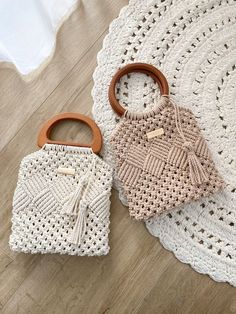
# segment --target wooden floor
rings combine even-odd
[[[28,255],[11,252],[8,245],[11,223],[11,204],[20,160],[27,154],[36,150],[36,137],[41,124],[53,115],[62,111],[75,111],[91,115],[92,100],[90,92],[93,85],[92,74],[96,66],[96,54],[101,49],[103,39],[108,30],[109,23],[117,16],[121,8],[127,4],[127,0],[85,0],[62,27],[58,36],[56,52],[50,64],[36,79],[27,83],[12,69],[0,69],[0,177],[1,202],[0,217],[0,312],[12,314],[19,313],[83,313],[95,314],[100,313],[138,313],[142,314],[151,313],[236,313],[236,289],[225,283],[216,283],[207,276],[198,274],[187,265],[181,263],[169,252],[162,248],[158,240],[150,235],[143,224],[131,220],[126,209],[118,200],[117,193],[113,190],[111,212],[110,255],[103,257],[73,257],[53,255]],[[55,130],[53,136],[57,138],[87,140],[88,132],[80,132],[80,126],[74,123],[65,123],[62,128]]]

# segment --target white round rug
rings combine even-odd
[[[110,149],[109,140],[112,133],[120,120],[112,110],[108,101],[108,86],[113,75],[119,67],[132,62],[146,62],[152,64],[161,70],[168,79],[171,94],[177,104],[191,108],[195,115],[211,150],[217,167],[227,183],[227,188],[222,192],[211,197],[174,210],[157,218],[150,219],[146,224],[149,231],[155,236],[159,238],[164,247],[172,251],[179,260],[190,265],[198,272],[207,274],[217,281],[224,281],[236,286],[236,125],[236,1],[226,0],[201,1],[197,0],[131,0],[128,6],[122,9],[119,17],[113,21],[101,51],[98,56],[98,66],[94,74],[94,86],[92,94],[94,101],[93,114],[103,133],[104,139],[104,146],[103,155],[105,160],[114,166]],[[132,74],[121,79],[117,92],[117,96],[124,105],[136,110],[141,111],[151,107],[158,95],[158,88],[150,78],[142,74]],[[115,178],[115,185],[120,191],[121,201],[126,202],[119,184]]]

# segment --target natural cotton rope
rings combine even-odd
[[[191,111],[177,106],[167,97],[162,96],[158,104],[149,112],[136,114],[127,110],[124,115],[122,122],[116,129],[111,138],[111,146],[116,162],[116,167],[117,175],[121,182],[127,197],[130,215],[137,219],[147,219],[155,215],[157,216],[166,211],[172,210],[182,204],[190,202],[212,194],[224,186],[224,183],[217,171],[206,143],[199,129],[195,119]],[[158,132],[155,136],[150,138],[148,134]]]
[[[42,149],[24,158],[21,163],[17,185],[14,195],[13,204],[12,231],[10,238],[10,246],[12,250],[29,253],[57,253],[75,255],[103,255],[109,252],[108,236],[109,232],[109,225],[110,193],[112,182],[112,169],[89,148],[75,147],[62,145],[46,144]],[[66,169],[73,170],[72,174],[63,174],[57,169]]]

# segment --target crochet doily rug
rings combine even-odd
[[[150,219],[146,224],[149,231],[155,236],[159,238],[164,247],[172,251],[180,261],[190,264],[196,271],[207,274],[217,281],[224,281],[236,286],[236,122],[236,39],[236,2],[232,0],[188,0],[131,0],[128,6],[122,9],[119,17],[113,21],[101,51],[98,56],[98,66],[94,74],[94,84],[93,92],[94,106],[93,110],[94,116],[103,133],[104,139],[104,146],[103,155],[105,160],[114,166],[109,143],[110,136],[120,120],[109,105],[107,91],[112,76],[119,67],[132,62],[146,62],[152,64],[163,71],[169,82],[171,95],[177,104],[191,108],[195,115],[211,150],[217,167],[227,183],[227,188],[220,193],[211,197],[174,210],[157,218]],[[158,96],[158,88],[150,78],[142,74],[132,74],[122,78],[117,89],[117,96],[124,105],[136,111],[142,111],[149,110]],[[119,184],[115,178],[115,186],[119,189],[121,201],[126,202]]]

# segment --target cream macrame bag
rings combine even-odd
[[[109,231],[110,197],[112,181],[112,168],[96,155],[100,150],[102,145],[101,133],[94,121],[87,117],[76,113],[64,113],[58,115],[47,122],[43,127],[39,135],[38,144],[42,149],[25,157],[21,162],[17,186],[14,194],[13,203],[12,232],[9,243],[12,250],[28,253],[57,253],[75,255],[104,255],[109,252],[108,237]],[[73,143],[56,142],[49,139],[49,135],[52,128],[58,122],[65,119],[71,119],[85,122],[93,130],[93,141],[90,147],[77,146]]]
[[[119,70],[112,79],[109,90],[109,98],[112,108],[123,118],[112,136],[111,144],[116,164],[116,173],[124,189],[128,201],[130,216],[140,220],[149,218],[188,202],[210,195],[224,186],[223,180],[216,169],[209,150],[192,112],[173,103],[168,94],[169,92],[168,84],[163,74],[158,69],[148,64],[134,63],[126,66]],[[131,72],[141,72],[150,75],[159,85],[162,97],[153,109],[144,113],[137,113],[126,110],[119,104],[115,94],[116,84],[120,78]]]

